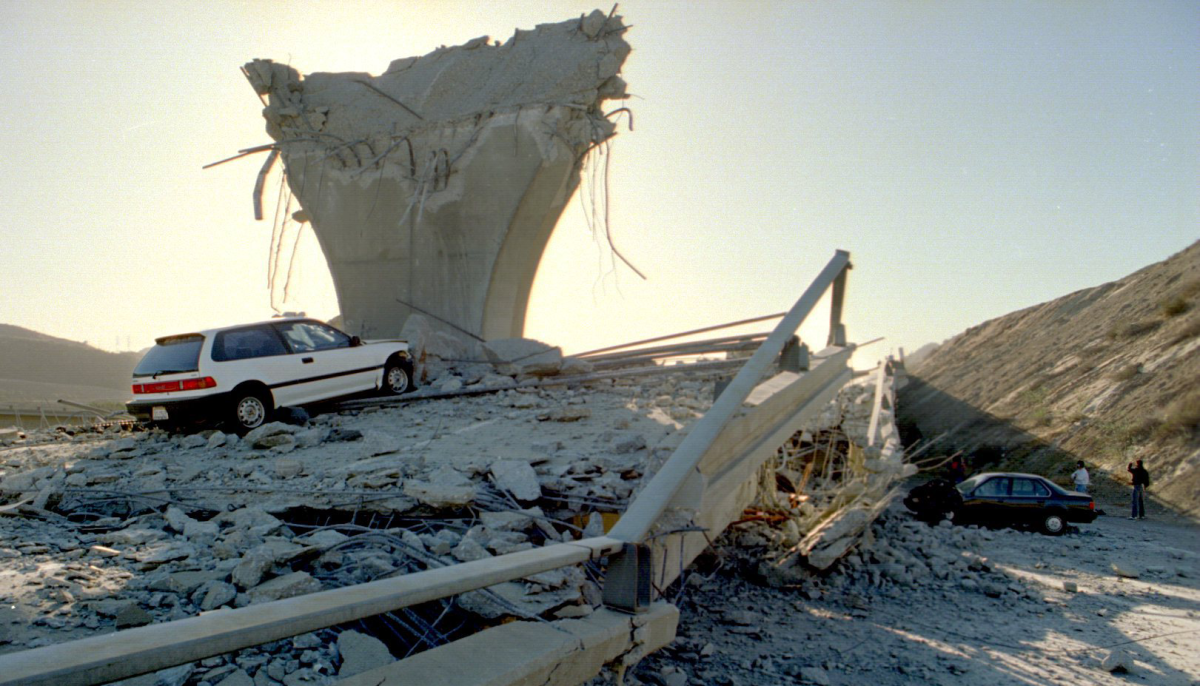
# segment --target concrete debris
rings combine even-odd
[[[321,590],[321,584],[306,572],[293,572],[265,582],[249,590],[251,602],[265,602],[307,594]]]
[[[89,513],[87,535],[54,523],[0,518],[0,557],[24,564],[58,563],[61,582],[39,579],[39,595],[22,594],[23,612],[46,620],[33,628],[47,633],[77,621],[77,630],[111,630],[117,622],[164,622],[442,566],[477,560],[604,533],[605,526],[680,442],[693,421],[711,406],[712,376],[682,374],[646,380],[622,380],[574,388],[564,386],[314,415],[304,427],[275,421],[241,438],[216,431],[176,437],[159,431],[106,434],[86,442],[6,453],[0,488],[14,500],[51,490],[50,508]],[[187,684],[317,683],[345,672],[349,654],[330,631],[297,642],[285,641],[198,663]],[[490,624],[511,617],[574,618],[588,616],[601,601],[599,586],[578,568],[543,573],[456,598],[452,613]],[[839,550],[841,564],[879,564],[881,584],[926,584],[938,578],[934,561],[923,557],[911,563],[880,551],[877,560],[862,542],[870,536],[844,525],[845,535],[823,539],[824,549]],[[456,362],[428,353],[427,360],[442,367],[442,387],[511,384],[514,378],[478,361]],[[858,503],[844,502],[843,522],[869,506],[873,482],[899,478],[884,452],[865,456]],[[739,532],[767,544],[798,543],[808,531],[764,526]],[[728,625],[747,636],[767,630],[766,621]],[[13,642],[24,647],[46,635],[21,631]],[[869,404],[846,403],[838,416],[854,416]],[[55,608],[74,605],[74,614],[56,613]],[[83,485],[65,492],[68,477]],[[435,331],[437,350],[449,349]],[[806,517],[822,510],[795,508]],[[530,368],[504,370],[526,375]]]
[[[1114,562],[1111,566],[1113,571],[1118,577],[1134,579],[1141,577],[1141,572],[1135,567],[1127,562]]]
[[[404,482],[404,493],[425,505],[437,509],[452,507],[460,507],[470,504],[476,498],[476,487],[472,481],[452,467],[444,465],[430,474],[427,480],[411,479]]]
[[[344,678],[380,667],[389,664],[395,660],[382,641],[370,636],[351,630],[340,632],[337,639],[338,652],[342,658],[342,663],[337,674],[339,678]]]
[[[142,626],[153,622],[153,616],[135,604],[130,603],[124,605],[121,609],[114,614],[114,622],[117,629]]]
[[[510,376],[552,376],[558,374],[562,368],[563,360],[561,349],[532,339],[510,338],[486,342],[483,348],[488,360],[495,366],[498,373]]]
[[[1101,659],[1101,668],[1105,671],[1112,673],[1130,673],[1134,671],[1134,661],[1133,656],[1127,651],[1118,649],[1110,651]]]
[[[202,598],[198,604],[202,611],[210,611],[230,603],[237,595],[237,590],[233,585],[222,582],[210,582],[207,586]]]
[[[253,588],[259,584],[270,569],[274,566],[275,560],[274,555],[264,546],[258,546],[245,554],[231,573],[232,581],[244,589]]]
[[[226,676],[214,686],[255,686],[254,681],[244,669],[236,669]]]
[[[473,539],[464,537],[450,552],[457,561],[464,562],[468,562],[493,557],[480,543]]]
[[[876,437],[868,436],[877,376],[864,377],[843,387],[833,402],[795,434],[763,468],[755,508],[771,513],[779,523],[779,531],[751,534],[764,541],[775,541],[780,550],[763,563],[763,574],[772,581],[785,584],[791,575],[805,573],[796,567],[802,559],[808,566],[825,571],[858,546],[872,523],[893,499],[895,483],[916,473],[916,465],[906,464],[890,407],[894,407],[894,375],[888,373],[881,388],[889,402],[883,403]]]
[[[514,460],[499,460],[492,463],[490,470],[497,487],[510,494],[520,502],[532,502],[538,500],[542,494],[540,483],[537,475],[533,468],[526,462]]]

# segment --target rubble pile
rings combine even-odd
[[[885,512],[870,525],[862,545],[823,575],[808,575],[786,590],[792,600],[782,604],[770,588],[754,585],[764,579],[756,574],[763,555],[770,553],[769,545],[753,532],[731,530],[718,540],[708,560],[700,559],[700,568],[722,565],[707,575],[697,571],[686,577],[677,599],[690,615],[675,641],[661,652],[650,656],[625,677],[625,684],[722,684],[785,683],[832,684],[831,673],[869,670],[860,653],[848,661],[838,658],[848,651],[835,649],[830,656],[796,648],[797,634],[785,631],[788,647],[754,650],[782,637],[775,630],[811,613],[822,633],[839,634],[845,621],[864,620],[898,599],[915,608],[963,591],[986,602],[1017,606],[1028,612],[1044,612],[1053,607],[1059,594],[1011,576],[978,551],[997,538],[1016,537],[1051,556],[1051,549],[1037,534],[951,526],[947,521],[933,528],[896,509]],[[908,664],[897,676],[915,680],[946,667],[936,664]],[[854,627],[846,627],[849,648],[859,643]],[[729,643],[745,644],[745,649],[730,650]]]
[[[414,377],[418,384],[427,385],[437,393],[451,393],[462,390],[473,391],[501,388],[530,379],[587,374],[593,371],[592,364],[584,359],[562,355],[561,348],[531,339],[521,338],[506,338],[482,343],[460,333],[437,326],[422,314],[412,314],[406,321],[399,338],[408,342],[414,365]]]
[[[1141,524],[1122,532],[1119,520],[1106,526],[1086,526],[1059,538],[1013,529],[992,529],[923,523],[894,502],[870,527],[860,546],[823,573],[808,575],[783,588],[763,583],[758,564],[770,545],[742,530],[730,529],[670,593],[683,615],[676,640],[623,676],[626,685],[711,684],[726,686],[784,683],[823,684],[868,683],[892,686],[915,683],[993,684],[1012,681],[1012,665],[1022,665],[1038,675],[1038,683],[1122,683],[1106,677],[1119,666],[1144,674],[1151,672],[1164,683],[1191,683],[1195,661],[1189,648],[1195,625],[1194,613],[1171,612],[1181,597],[1197,597],[1195,532],[1168,526],[1156,531]],[[1129,638],[1160,635],[1179,630],[1176,646],[1155,652]],[[1154,654],[1171,656],[1169,667]],[[1137,574],[1136,582],[1122,573]]]
[[[272,422],[241,437],[211,429],[188,435],[114,430],[70,436],[37,431],[10,442],[0,454],[0,498],[17,506],[0,513],[0,601],[0,651],[21,650],[118,629],[174,620],[518,551],[605,532],[601,513],[622,511],[636,487],[677,447],[689,424],[711,405],[712,377],[680,374],[641,383],[632,380],[589,382],[587,386],[511,390],[315,416],[301,424]],[[600,603],[600,569],[589,566],[554,571],[383,617],[370,631],[396,656],[451,640],[457,632],[519,617],[565,618],[586,616]],[[320,684],[345,670],[343,636],[355,627],[339,627],[158,673],[157,679],[180,684]],[[434,382],[473,381],[470,364],[444,368]]]
[[[917,467],[906,463],[894,419],[894,386],[897,377],[889,373],[881,390],[888,402],[881,403],[876,441],[869,434],[876,393],[875,376],[864,377],[842,388],[834,401],[781,448],[775,458],[765,464],[761,473],[759,497],[747,522],[739,526],[748,543],[771,542],[775,549],[764,554],[761,574],[783,585],[808,574],[800,564],[823,571],[847,554],[867,535],[870,523],[886,508],[899,481],[915,473]]]
[[[291,422],[273,422],[241,436],[211,429],[188,435],[112,429],[96,434],[42,436],[36,431],[0,451],[0,495],[14,505],[0,515],[0,555],[8,561],[0,577],[0,600],[12,609],[0,617],[0,650],[15,650],[270,601],[604,534],[607,513],[621,513],[634,493],[677,447],[692,422],[711,407],[714,377],[682,373],[648,380],[622,379],[507,390],[326,414],[286,413]],[[156,683],[254,685],[322,683],[356,668],[344,653],[365,642],[346,635],[360,629],[383,642],[361,650],[377,661],[448,642],[467,631],[516,618],[571,618],[589,615],[599,604],[603,570],[591,564],[549,572],[379,617],[372,626],[342,626],[158,673]],[[488,345],[489,364],[430,354],[422,360],[435,388],[464,388],[540,374],[566,373],[570,365],[555,349],[527,340]],[[855,385],[804,430],[809,436],[841,431],[865,436],[873,385]],[[741,528],[738,543],[749,549],[778,537],[778,530]],[[808,513],[822,491],[813,491],[795,510]],[[778,473],[798,466],[780,459]],[[832,472],[813,483],[836,483]]]

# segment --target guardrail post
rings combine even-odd
[[[605,605],[613,609],[629,613],[641,613],[646,611],[651,603],[651,581],[652,577],[651,550],[650,545],[626,543],[620,552],[610,556],[603,592],[603,600]]]
[[[798,335],[793,337],[786,343],[780,355],[778,366],[778,370],[796,373],[809,370],[810,365],[810,350],[806,344],[801,343]]]
[[[827,345],[832,346],[845,347],[847,342],[845,328],[842,317],[848,269],[852,268],[848,264],[846,269],[841,271],[834,281],[832,287],[830,313],[830,330]]]

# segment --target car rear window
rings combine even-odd
[[[1012,495],[1016,497],[1044,497],[1049,495],[1048,490],[1039,483],[1031,479],[1014,479],[1012,485]]]
[[[157,344],[148,351],[135,368],[132,376],[139,377],[197,371],[200,350],[205,338],[199,335],[189,335],[159,339]]]
[[[1008,485],[1009,479],[1004,477],[993,478],[983,483],[980,487],[976,489],[974,494],[977,496],[1008,496]]]
[[[238,329],[218,333],[214,341],[212,356],[213,361],[230,361],[288,354],[283,342],[275,332],[265,327],[253,327],[255,328]]]

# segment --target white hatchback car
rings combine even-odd
[[[407,343],[399,340],[362,341],[320,321],[300,318],[285,318],[252,324],[235,326],[159,338],[133,371],[133,399],[126,404],[127,411],[138,419],[173,426],[202,422],[222,422],[241,433],[264,424],[279,407],[303,405],[376,390],[396,395],[412,389],[412,366]]]

